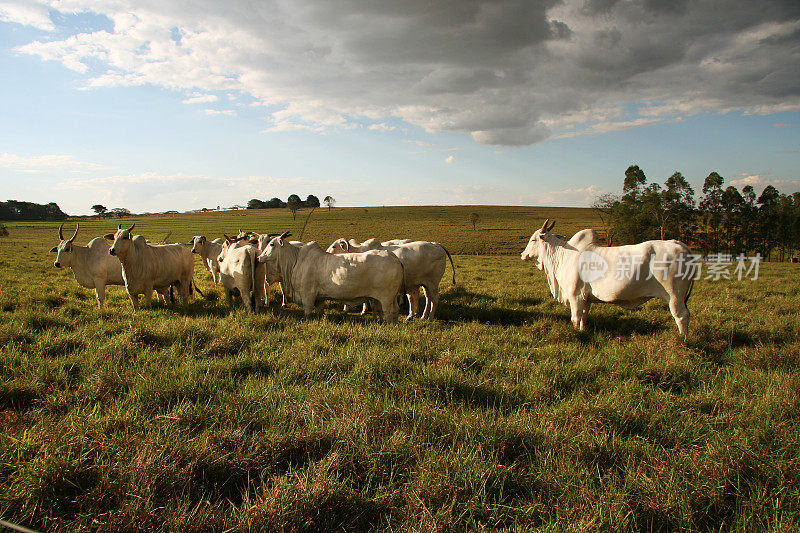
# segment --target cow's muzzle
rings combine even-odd
[[[110,249],[109,250],[109,254],[113,256],[117,255],[116,254],[115,250],[112,248]]]
[[[55,263],[54,261],[54,265],[56,268],[60,268],[61,267],[60,262],[56,261]]]

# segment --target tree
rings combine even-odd
[[[613,243],[614,237],[615,211],[620,203],[620,197],[611,193],[605,193],[596,197],[591,207],[598,215],[603,223],[606,227],[606,237],[609,246]]]
[[[302,204],[302,202],[299,197],[300,196],[295,195],[291,195],[288,199],[286,204],[288,208],[292,214],[294,221],[296,218],[296,214]]]
[[[126,208],[114,208],[109,211],[112,215],[118,216],[116,217],[121,218],[123,218],[122,217],[131,215],[131,211]]]
[[[100,204],[96,204],[92,206],[92,210],[96,213],[97,216],[102,217],[102,215],[106,213],[108,209],[104,206]]]
[[[283,201],[276,197],[273,197],[273,198],[269,200],[265,203],[265,207],[268,208],[282,208],[286,206],[287,205]]]
[[[477,213],[473,212],[469,215],[469,219],[473,227],[473,231],[475,231],[477,222],[480,220],[480,215]]]
[[[308,195],[307,198],[304,203],[304,206],[313,208],[320,207],[320,202],[318,198],[314,195]]]
[[[714,252],[719,251],[719,231],[721,223],[723,210],[722,199],[723,191],[722,186],[725,180],[716,172],[711,172],[705,179],[703,187],[703,196],[700,202],[700,211],[706,227],[706,234],[711,233],[711,246]]]
[[[683,175],[676,171],[665,181],[665,188],[662,194],[662,200],[666,222],[666,236],[689,241],[691,226],[695,208],[694,190]]]
[[[247,204],[247,209],[261,209],[266,208],[266,203],[258,199],[253,199],[249,200]]]
[[[769,184],[762,192],[757,201],[759,205],[758,211],[759,239],[764,258],[768,258],[778,242],[778,225],[779,221],[778,204],[780,197],[779,191],[773,186]]]
[[[330,211],[331,208],[335,205],[336,201],[332,196],[328,195],[323,200],[323,201]]]
[[[737,237],[740,231],[741,217],[745,202],[744,198],[735,186],[728,186],[723,192],[721,200],[723,211],[723,223],[725,231],[725,239],[729,253],[733,253],[734,247],[740,248],[741,240]]]
[[[9,231],[5,225],[6,224],[0,223],[0,237],[4,237],[9,235]]]

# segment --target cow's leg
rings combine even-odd
[[[131,291],[128,291],[129,297],[132,303],[133,308],[135,313],[137,311],[139,307],[138,302],[138,295],[130,292]]]
[[[225,296],[229,306],[231,313],[234,309],[233,291],[225,286],[224,290],[225,292]]]
[[[397,322],[399,314],[399,307],[396,298],[393,296],[384,300],[380,301],[380,305],[382,312],[383,320],[388,323],[393,323]]]
[[[581,323],[581,319],[583,312],[584,302],[580,298],[574,297],[569,299],[569,303],[571,311],[571,320],[573,324],[576,329],[582,330]]]
[[[684,300],[681,299],[674,295],[670,297],[669,304],[670,310],[679,330],[679,334],[685,337],[688,335],[688,330],[690,314]]]
[[[439,296],[438,287],[430,287],[423,285],[422,287],[426,300],[426,305],[422,317],[424,319],[432,319],[438,308]]]
[[[99,309],[102,310],[103,308],[105,296],[105,283],[95,283],[95,289],[96,297]]]
[[[187,307],[189,303],[191,286],[192,281],[190,277],[188,280],[184,280],[179,282],[179,294],[183,308]],[[173,303],[174,306],[174,300]]]
[[[301,298],[305,316],[308,317],[314,312],[315,308],[316,301],[315,295],[303,295]]]
[[[249,287],[240,286],[238,289],[241,297],[243,306],[246,311],[250,313],[254,312],[253,311],[253,307]]]
[[[281,307],[285,307],[286,305],[286,294],[284,286],[284,282],[280,281],[282,282],[279,282],[279,286],[281,291],[282,299]]]
[[[419,287],[411,287],[407,289],[406,297],[409,303],[409,310],[407,319],[410,320],[419,314]]]
[[[370,303],[365,301],[362,307],[361,313],[360,313],[362,316],[366,314],[369,310]]]
[[[580,330],[583,331],[587,329],[588,323],[588,315],[591,305],[590,301],[585,301],[582,307],[582,311],[580,317]]]
[[[148,287],[145,287],[144,293],[144,301],[145,299],[144,305],[148,308],[152,306],[152,296],[153,290],[154,290],[152,286]]]

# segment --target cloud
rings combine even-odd
[[[210,103],[215,102],[219,99],[216,95],[210,94],[195,94],[181,101],[185,104]]]
[[[46,31],[53,31],[55,27],[50,18],[48,9],[45,5],[24,1],[4,1],[0,3],[0,21],[9,22],[14,22],[26,26],[34,27]]]
[[[207,108],[204,111],[206,115],[222,115],[235,116],[236,112],[233,110],[219,110]]]
[[[740,188],[747,186],[752,186],[758,190],[771,185],[782,192],[795,192],[800,184],[800,179],[775,179],[767,178],[759,174],[741,174],[739,178],[731,180],[727,184]]]
[[[35,173],[44,172],[50,170],[67,170],[73,172],[86,172],[106,169],[107,167],[93,163],[85,162],[76,160],[73,155],[54,155],[24,156],[8,153],[2,153],[0,156],[0,166],[19,172],[26,172]]]
[[[454,156],[452,155],[449,156],[444,159],[445,163],[450,164],[454,162]]]
[[[765,114],[800,110],[800,4],[795,0],[744,2],[737,0],[410,0],[406,2],[283,0],[217,2],[213,0],[62,0],[3,4],[1,18],[49,29],[48,8],[64,13],[89,11],[107,16],[113,23],[113,31],[100,30],[25,44],[17,50],[49,61],[56,61],[85,76],[86,87],[134,86],[148,84],[188,94],[187,103],[203,94],[219,91],[246,97],[268,109],[266,132],[302,130],[318,132],[392,120],[419,126],[429,132],[469,133],[478,144],[518,146],[537,143],[549,138],[601,133],[671,121],[708,111]]]

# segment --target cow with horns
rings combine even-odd
[[[404,292],[403,281],[403,265],[396,256],[384,250],[373,250],[361,253],[348,253],[337,255],[326,252],[314,241],[300,247],[294,246],[284,239],[290,234],[287,232],[270,240],[259,260],[280,273],[289,296],[302,305],[307,317],[326,299],[343,301],[349,305],[357,305],[368,301],[377,302],[385,322],[397,322],[399,310],[396,297]]]
[[[192,246],[191,252],[200,256],[203,264],[211,275],[214,283],[220,283],[220,267],[218,259],[222,249],[222,245],[226,240],[219,238],[209,242],[206,237],[202,236],[194,236],[188,245]]]
[[[135,224],[126,230],[119,225],[116,233],[104,235],[104,239],[114,240],[107,253],[118,258],[122,266],[123,279],[134,309],[138,311],[138,294],[144,294],[145,306],[150,306],[153,290],[163,294],[172,287],[176,287],[183,305],[186,306],[192,291],[194,262],[191,252],[181,244],[154,245],[146,241],[145,237],[131,234]]]
[[[51,249],[50,253],[57,253],[54,264],[56,268],[66,267],[71,268],[77,283],[86,288],[94,289],[99,309],[103,308],[105,297],[105,289],[107,285],[124,285],[122,267],[119,261],[108,254],[109,246],[102,237],[93,238],[86,246],[82,246],[74,244],[79,228],[79,223],[72,237],[65,240],[63,234],[63,223],[58,230],[59,244]]]
[[[538,268],[545,272],[551,293],[559,301],[570,306],[572,321],[575,327],[584,330],[587,324],[587,316],[592,303],[611,303],[629,309],[638,307],[652,298],[659,298],[667,302],[680,334],[687,336],[690,314],[686,305],[694,282],[694,257],[688,246],[676,240],[655,240],[627,246],[603,247],[595,244],[596,236],[584,230],[567,242],[550,232],[556,223],[546,220],[542,227],[534,232],[521,256],[521,260],[535,260]]]

